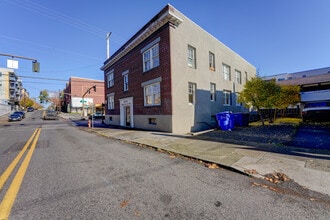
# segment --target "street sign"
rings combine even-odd
[[[86,100],[80,100],[80,103],[86,103]]]
[[[8,59],[7,62],[7,68],[18,69],[18,61],[16,60]]]

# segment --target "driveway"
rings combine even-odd
[[[304,123],[300,125],[300,126],[297,130],[296,134],[292,137],[291,141],[287,143],[288,145],[296,147],[312,149],[323,149],[330,150],[330,123]]]

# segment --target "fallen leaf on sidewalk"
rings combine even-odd
[[[175,155],[170,155],[171,160],[172,159],[176,157]]]
[[[252,174],[258,174],[258,173],[255,169],[251,169],[249,170],[244,170],[245,173]]]
[[[211,169],[216,169],[220,167],[216,164],[206,164],[207,167]]]
[[[139,216],[137,217],[141,216],[141,214],[138,210],[134,210],[134,212],[135,216]]]
[[[277,184],[281,182],[281,181],[283,182],[288,181],[291,179],[288,176],[283,173],[278,172],[274,172],[276,173],[270,174],[265,175],[265,180],[270,182],[273,183]]]
[[[129,203],[129,200],[124,200],[124,201],[120,203],[121,208],[122,208],[126,207]]]

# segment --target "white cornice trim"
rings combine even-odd
[[[182,19],[177,16],[172,12],[168,10],[162,14],[156,21],[152,23],[140,34],[129,43],[128,43],[124,49],[123,49],[103,66],[102,65],[101,70],[105,70],[106,69],[110,66],[112,65],[128,53],[139,44],[142,42],[161,27],[168,22],[169,22],[175,25],[176,27],[180,25],[183,21]]]

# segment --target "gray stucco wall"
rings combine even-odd
[[[196,24],[179,12],[175,10],[175,14],[184,21],[177,28],[172,28],[170,35],[171,59],[173,105],[173,116],[172,121],[174,133],[187,133],[191,131],[195,131],[207,129],[209,125],[216,126],[216,122],[212,116],[219,112],[227,110],[236,111],[240,111],[245,110],[240,106],[236,106],[235,100],[233,100],[235,92],[241,92],[245,83],[245,71],[247,74],[247,78],[249,79],[255,76],[256,71],[255,67],[248,62]],[[196,70],[188,66],[187,52],[188,44],[196,49]],[[196,96],[196,103],[193,105],[188,103],[188,82],[196,83],[197,87]],[[223,90],[227,90],[232,92],[232,106],[223,106]],[[231,71],[231,81],[223,80],[222,64],[230,65]],[[209,70],[209,52],[215,53],[215,71]],[[216,83],[216,101],[210,101],[210,83]],[[242,75],[242,84],[235,83],[235,69],[240,71]]]

